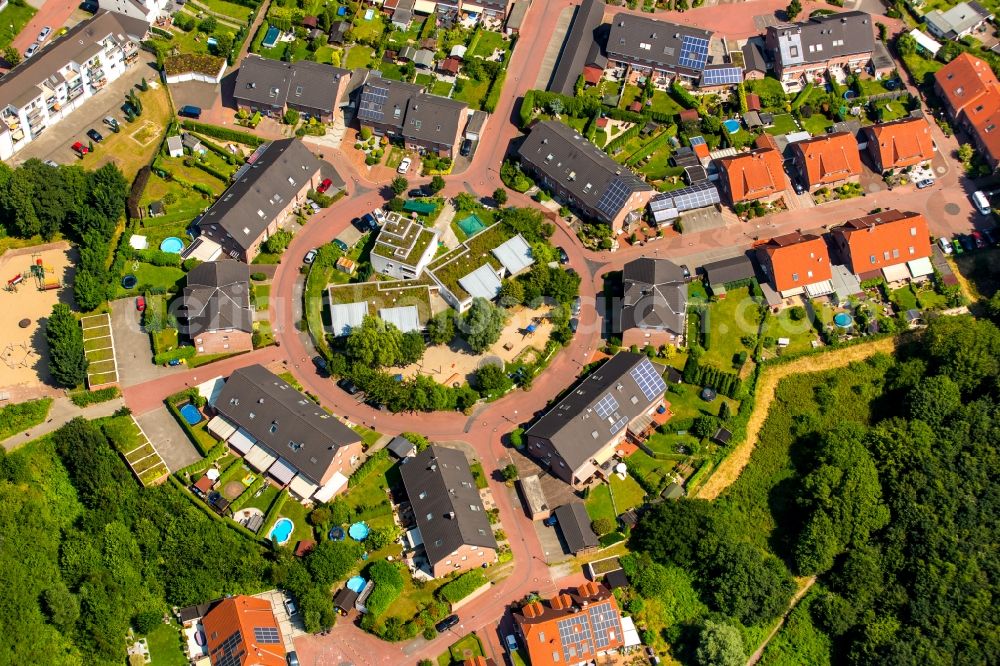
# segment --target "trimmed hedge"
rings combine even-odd
[[[404,580],[397,563],[391,563],[385,560],[377,560],[368,569],[368,577],[374,584],[374,588],[365,603],[368,613],[374,618],[381,616],[400,595],[404,587]]]
[[[224,442],[220,442],[205,454],[205,457],[186,467],[179,469],[175,474],[180,477],[187,475],[192,475],[204,472],[217,460],[223,457],[227,451],[227,444]]]
[[[225,141],[231,141],[257,147],[265,143],[265,140],[253,134],[232,129],[189,120],[184,120],[181,124],[184,129],[202,134]]]
[[[287,489],[283,489],[272,503],[265,515],[264,521],[258,533],[262,539],[268,540],[268,534],[273,527],[277,520],[285,502],[289,499],[289,494]]]
[[[465,598],[477,590],[489,581],[480,569],[474,569],[464,573],[454,580],[446,584],[439,589],[437,593],[440,599],[449,603],[453,604]]]
[[[353,487],[359,484],[369,476],[377,466],[389,458],[389,451],[385,449],[380,449],[363,462],[353,474],[349,477],[348,486]]]
[[[196,355],[197,351],[194,346],[181,346],[174,350],[163,352],[154,356],[154,363],[158,365],[162,365],[167,363],[172,360],[183,360],[192,358]]]
[[[84,391],[72,394],[70,397],[73,404],[79,407],[86,407],[90,405],[101,403],[117,398],[120,394],[120,390],[117,386],[113,386],[93,391]]]
[[[700,105],[693,95],[675,79],[671,87],[672,92],[677,101],[683,105],[687,109],[698,109]]]
[[[227,185],[230,181],[230,175],[222,172],[209,165],[198,160],[195,160],[194,166],[202,170],[220,180]]]
[[[798,110],[809,98],[814,88],[814,84],[808,83],[796,96],[791,105],[791,109],[794,111]]]

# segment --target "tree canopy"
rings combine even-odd
[[[469,310],[465,313],[462,323],[462,333],[466,341],[475,353],[482,353],[498,340],[505,324],[506,314],[503,310],[484,298],[478,297],[473,300]]]
[[[58,385],[68,388],[73,388],[83,383],[86,378],[88,364],[84,351],[84,344],[81,326],[66,304],[57,302],[45,324],[45,334],[49,350],[49,370],[53,379]]]

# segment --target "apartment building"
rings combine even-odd
[[[42,134],[78,109],[90,98],[127,72],[139,59],[139,45],[150,27],[147,22],[114,12],[102,11],[92,18],[77,25],[42,49],[32,58],[24,61],[0,80],[0,159],[8,159]]]

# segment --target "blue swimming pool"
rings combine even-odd
[[[272,48],[275,46],[280,34],[280,30],[276,26],[270,25],[261,44],[263,48]]]
[[[851,327],[853,320],[852,316],[846,312],[840,312],[835,315],[833,319],[834,323],[839,327],[845,329]]]
[[[194,425],[202,421],[204,418],[196,406],[190,403],[185,403],[179,410],[181,414],[189,425]]]
[[[287,518],[280,518],[275,524],[270,533],[268,538],[275,541],[280,545],[288,542],[294,527],[293,522]]]
[[[346,587],[356,593],[360,594],[364,588],[367,582],[363,577],[359,576],[355,576],[347,580]]]
[[[348,533],[351,538],[357,541],[363,541],[369,535],[369,528],[365,522],[356,522],[350,526]]]
[[[733,119],[729,119],[722,122],[722,124],[726,130],[730,134],[734,134],[741,129],[741,124],[739,120]]]
[[[183,241],[177,237],[168,237],[161,242],[160,247],[161,251],[174,254],[180,254],[184,247]]]

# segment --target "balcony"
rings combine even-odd
[[[84,92],[84,88],[81,82],[81,85],[77,86],[69,91],[67,97],[67,102],[75,99],[81,96]]]

